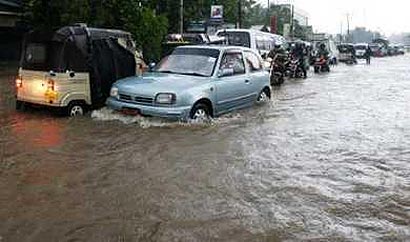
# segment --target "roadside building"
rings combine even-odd
[[[20,56],[20,52],[21,42],[24,31],[20,25],[20,21],[22,9],[22,0],[0,0],[0,61],[17,61]]]

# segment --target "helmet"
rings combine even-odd
[[[319,47],[321,48],[319,49],[325,49],[326,47],[327,46],[323,43],[321,43]]]

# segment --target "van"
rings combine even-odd
[[[65,26],[57,31],[32,31],[25,37],[19,71],[16,81],[16,108],[20,109],[26,105],[49,107],[63,111],[67,116],[74,116],[83,115],[87,110],[103,106],[109,94],[112,83],[119,79],[135,75],[136,71],[135,45],[130,33],[118,30],[90,28],[84,25]]]
[[[240,46],[250,48],[255,50],[262,56],[267,56],[270,50],[274,48],[275,44],[286,45],[286,39],[282,36],[256,30],[244,29],[227,29],[225,30],[220,30],[215,34],[220,37],[225,37],[228,45],[236,46]]]

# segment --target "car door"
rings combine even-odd
[[[223,54],[219,67],[218,72],[218,76],[215,83],[216,91],[216,110],[219,114],[227,112],[244,106],[248,103],[251,98],[249,95],[249,86],[251,85],[251,81],[248,76],[246,72],[245,64],[242,52],[243,51],[237,50],[233,51],[228,51]]]
[[[249,89],[247,90],[250,97],[249,102],[250,100],[252,105],[257,99],[259,94],[263,89],[265,86],[269,81],[269,76],[263,67],[262,60],[257,54],[249,50],[246,51],[244,51],[244,55],[246,64],[247,71],[250,82]]]

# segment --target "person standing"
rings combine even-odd
[[[369,46],[367,46],[365,54],[366,62],[369,66],[371,62],[372,49],[371,51],[371,48]]]

